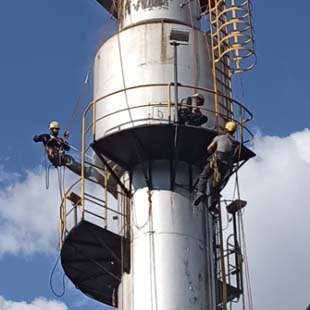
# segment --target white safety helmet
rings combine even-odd
[[[60,125],[59,122],[55,121],[53,121],[49,124],[49,128],[52,129],[60,129]]]

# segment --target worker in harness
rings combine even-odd
[[[48,134],[35,135],[33,139],[34,142],[42,142],[44,146],[47,156],[51,163],[56,167],[65,166],[73,172],[81,176],[81,164],[78,162],[71,156],[64,152],[71,150],[67,140],[69,133],[66,131],[63,138],[58,136],[59,135],[60,127],[59,123],[56,121],[52,121],[49,126],[51,132]],[[104,178],[95,168],[88,166],[90,167],[85,167],[84,174],[85,178],[89,178],[93,179],[103,186],[104,184]]]
[[[210,179],[210,185],[210,189],[213,194],[218,194],[221,188],[221,185],[225,183],[230,175],[233,167],[233,160],[237,152],[239,144],[238,142],[234,140],[234,134],[236,130],[237,126],[235,122],[230,121],[225,124],[225,133],[221,135],[216,136],[213,140],[209,145],[207,149],[208,154],[212,154],[208,157],[208,161],[199,176],[197,187],[198,190],[194,202],[195,206],[199,204],[206,195],[207,187],[208,180]]]

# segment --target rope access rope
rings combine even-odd
[[[89,74],[92,72],[93,62],[92,62],[89,69],[88,70],[79,94],[73,111],[70,119],[68,123],[67,130],[70,132],[72,125],[78,114],[79,108],[81,104],[86,88],[86,87],[88,84],[89,78]]]
[[[150,221],[151,213],[151,206],[149,203],[148,214],[146,221],[140,226],[138,225],[136,221],[137,221],[136,216],[136,210],[135,212],[136,207],[134,203],[133,202],[133,206],[132,210],[133,210],[132,220],[134,227],[135,227],[139,230],[143,229],[149,222]]]
[[[65,273],[63,273],[62,281],[63,289],[61,293],[57,293],[54,288],[52,278],[53,280],[54,273],[58,264],[60,260],[60,256],[59,254],[53,267],[50,275],[49,282],[50,288],[52,292],[55,296],[59,298],[64,296],[65,292]]]
[[[149,240],[150,262],[150,277],[151,299],[151,309],[156,308],[153,310],[158,310],[157,290],[156,269],[155,253],[154,232],[153,222],[152,201],[152,191],[148,189],[148,201],[150,213],[149,228]]]
[[[245,268],[245,276],[247,291],[247,297],[249,305],[248,310],[252,310],[253,308],[252,288],[251,287],[249,270],[247,256],[247,251],[245,233],[243,221],[243,214],[242,210],[238,210],[238,224],[239,234],[241,238],[241,244],[243,256],[243,260]],[[235,182],[234,195],[237,193],[237,196],[238,200],[241,200],[240,187],[239,183],[238,172],[236,172]],[[245,310],[245,304],[244,293],[243,295],[243,306]]]
[[[120,234],[121,236],[123,232],[124,238],[127,236],[125,236],[126,222],[127,218],[126,214],[127,210],[128,197],[121,195],[121,213],[126,215],[124,216],[126,217],[121,217],[121,225]],[[122,239],[121,246],[121,274],[125,273],[124,272],[124,243]],[[122,293],[121,299],[122,297],[122,305],[124,305],[124,291],[123,286],[121,291]],[[114,305],[113,306],[116,310],[116,306]],[[122,282],[122,286],[123,284],[123,280]]]
[[[222,221],[221,216],[222,218],[221,209],[219,205],[219,215],[218,219],[219,223],[220,239],[220,258],[221,264],[222,282],[223,280],[222,287],[222,308],[223,310],[227,310],[227,292],[226,273],[225,267],[224,250],[224,246],[222,228]]]
[[[63,183],[64,181],[65,167],[60,167],[62,166],[58,167],[57,168],[58,180],[58,184],[60,196],[61,202],[64,196],[64,183]]]
[[[187,6],[188,4],[190,18],[191,22],[192,32],[194,36],[193,39],[193,46],[192,44],[193,56],[194,56],[196,51],[197,51],[197,39],[195,34],[194,33],[195,30],[194,25],[192,12],[191,1],[188,1]],[[192,67],[193,65],[192,71],[193,85],[197,86],[197,57],[193,57],[192,58]],[[196,90],[193,91],[196,92]]]
[[[85,95],[85,91],[87,88],[87,86],[90,86],[89,81],[90,74],[91,74],[93,70],[94,58],[93,56],[93,59],[88,67],[88,68],[83,84],[81,88],[74,108],[70,119],[69,120],[67,128],[68,131],[70,131],[73,123],[76,118],[78,114],[79,109],[84,95]],[[106,26],[112,20],[111,15],[111,13],[108,17],[106,22],[104,23],[102,31],[102,37],[105,32],[104,31],[104,30]],[[103,40],[99,40],[96,50],[96,53],[102,43]]]

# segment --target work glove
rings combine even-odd
[[[38,141],[39,136],[37,135],[36,134],[33,138],[34,143],[35,142],[39,142]]]
[[[64,133],[64,137],[66,141],[69,137],[69,133],[70,134],[69,130],[66,130]]]

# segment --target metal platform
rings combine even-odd
[[[61,262],[64,270],[69,279],[73,282],[75,286],[88,296],[111,306],[117,306],[117,291],[122,275],[122,271],[129,272],[130,267],[129,242],[128,240],[107,230],[86,221],[81,221],[75,228],[71,230],[64,242],[61,252]]]
[[[91,145],[95,152],[100,154],[110,159],[128,171],[133,167],[143,161],[152,160],[167,159],[174,160],[175,156],[175,152],[177,152],[178,160],[199,166],[203,166],[205,163],[208,145],[216,135],[216,131],[200,128],[180,125],[177,127],[172,124],[158,124],[160,125],[142,126],[128,129],[117,132],[95,141]],[[239,160],[245,161],[256,155],[243,145]],[[175,133],[177,129],[177,145],[175,148]]]

